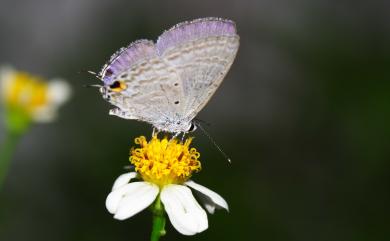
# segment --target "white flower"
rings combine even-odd
[[[190,187],[196,191],[203,202],[204,207],[212,214],[216,208],[223,208],[228,210],[228,204],[221,196],[213,191],[190,180],[189,179],[194,171],[199,171],[201,167],[201,163],[198,159],[200,155],[195,148],[190,148],[191,138],[179,143],[176,139],[170,141],[166,137],[161,140],[155,135],[148,143],[144,136],[135,139],[135,143],[140,145],[140,148],[132,148],[131,153],[130,162],[134,165],[136,172],[130,172],[122,175],[117,178],[113,186],[112,191],[108,196],[106,200],[106,206],[109,212],[113,214],[115,219],[123,220],[129,218],[148,207],[157,199],[157,203],[161,201],[172,225],[181,233],[185,235],[193,235],[208,229],[208,219],[205,211],[198,203],[192,194]],[[135,177],[144,181],[131,182]]]
[[[31,75],[27,73],[14,70],[13,67],[0,67],[0,87],[1,101],[7,110],[17,111],[33,121],[38,122],[48,122],[53,120],[57,116],[58,108],[69,99],[71,93],[71,89],[68,83],[60,79],[54,79],[47,83],[39,77]]]
[[[166,212],[172,224],[177,231],[185,235],[193,235],[202,232],[208,228],[208,219],[205,211],[198,203],[192,194],[190,187],[197,191],[203,196],[205,208],[212,214],[216,208],[223,208],[228,210],[228,204],[220,195],[209,189],[192,181],[186,181],[183,185],[173,184],[167,184],[161,188],[154,183],[142,181],[130,182],[139,175],[135,172],[129,172],[118,177],[114,183],[112,191],[108,196],[106,200],[106,207],[109,212],[113,214],[115,219],[122,220],[129,218],[143,210],[153,203],[159,194]]]

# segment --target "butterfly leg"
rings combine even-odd
[[[170,140],[170,142],[177,138],[179,136],[181,132],[176,132],[172,137]]]
[[[182,144],[184,142],[184,138],[186,134],[186,132],[183,132],[183,134],[181,140]]]
[[[127,165],[122,168],[125,170],[134,172],[135,170],[135,166],[133,165]]]

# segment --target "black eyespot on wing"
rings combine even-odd
[[[105,72],[105,76],[111,76],[113,73],[112,69],[108,68]]]
[[[178,86],[179,84],[178,83],[174,83],[174,86]]]
[[[174,104],[179,104],[179,101],[175,101]]]
[[[112,89],[120,88],[121,85],[119,81],[116,81],[112,83],[109,87]]]

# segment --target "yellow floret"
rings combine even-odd
[[[188,138],[184,143],[180,142],[176,139],[170,140],[166,137],[160,140],[157,136],[153,136],[149,143],[144,136],[142,136],[135,139],[136,144],[141,146],[138,148],[132,148],[131,151],[130,162],[135,166],[135,170],[139,173],[144,180],[162,186],[173,183],[179,184],[184,182],[191,176],[192,172],[201,170],[201,164],[198,159],[200,155],[195,148],[189,148],[193,138]]]

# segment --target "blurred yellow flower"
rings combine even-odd
[[[0,188],[5,178],[8,166],[19,139],[26,131],[32,122],[47,122],[51,121],[56,117],[58,109],[63,103],[69,99],[71,92],[70,86],[64,81],[59,79],[55,79],[47,83],[39,77],[23,72],[17,71],[10,67],[0,66],[0,104],[2,105],[4,114],[4,122],[7,136],[0,147]]]
[[[69,84],[61,79],[54,79],[47,83],[42,78],[29,74],[29,73],[17,71],[10,67],[0,67],[0,87],[1,101],[6,111],[8,122],[19,122],[24,118],[27,122],[31,121],[38,122],[48,122],[53,120],[57,115],[58,108],[66,101],[69,99],[71,91]]]

